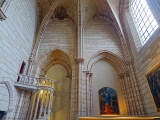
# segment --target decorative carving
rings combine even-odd
[[[0,6],[1,8],[6,0],[0,0]]]
[[[68,15],[65,8],[62,6],[60,6],[56,8],[54,14],[55,14],[55,18],[58,18],[60,20],[64,20],[64,18],[68,18]]]
[[[6,19],[5,13],[4,13],[8,7],[11,0],[0,0],[0,19],[1,21]]]
[[[4,20],[6,17],[2,10],[1,9],[0,7],[0,20]]]
[[[78,58],[77,57],[76,62],[79,64],[84,62],[84,59],[82,58]]]

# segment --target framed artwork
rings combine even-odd
[[[116,115],[114,114],[118,115],[119,113],[119,107],[118,103],[117,94],[115,90],[111,88],[107,87],[103,87],[105,88],[101,88],[99,91],[99,99],[100,111],[100,115]]]
[[[158,68],[154,69],[148,74],[146,75],[147,79],[150,89],[151,92],[156,106],[158,112],[159,111],[160,113],[160,65]]]

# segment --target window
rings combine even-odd
[[[25,69],[26,63],[23,61],[19,71],[19,74],[23,74]],[[20,79],[20,77],[18,75],[17,81],[21,80]]]
[[[132,16],[134,20],[134,22],[136,26],[137,30],[139,33],[141,40],[142,45],[144,45],[149,39],[159,26],[158,25],[152,14],[150,9],[146,1],[147,0],[132,0],[130,5],[130,9]]]

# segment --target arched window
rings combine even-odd
[[[149,39],[153,34],[159,26],[158,25],[146,1],[147,0],[131,0],[130,5],[130,11],[132,15],[134,22],[140,37],[142,45],[144,45]]]

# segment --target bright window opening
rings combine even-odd
[[[142,45],[144,45],[149,39],[158,27],[159,27],[151,12],[151,11],[146,1],[147,0],[132,0],[130,7],[130,8],[132,15],[133,18],[138,31],[140,36]]]

